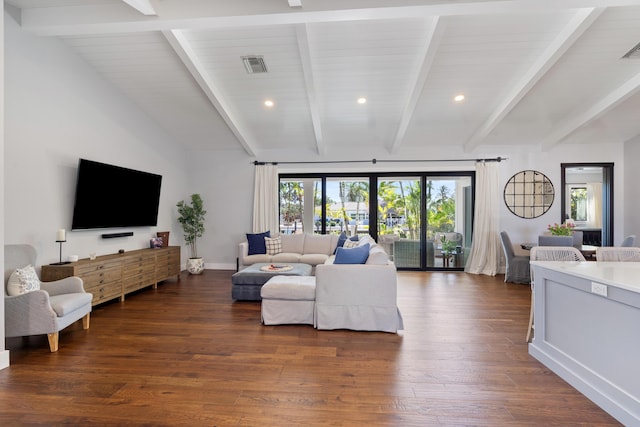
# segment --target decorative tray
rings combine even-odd
[[[262,271],[275,272],[281,272],[288,271],[293,269],[293,266],[292,266],[288,264],[270,264],[268,265],[263,266],[260,268]]]

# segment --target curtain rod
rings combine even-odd
[[[273,162],[268,162],[254,161],[253,165],[265,165],[269,164],[273,165],[284,164],[328,164],[351,163],[370,163],[374,164],[381,163],[404,163],[427,162],[500,162],[508,159],[504,157],[498,157],[494,158],[466,159],[434,159],[412,160],[379,160],[375,159],[369,160],[346,160],[324,161],[295,161]]]

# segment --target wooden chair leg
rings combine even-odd
[[[90,313],[87,313],[82,319],[83,329],[85,330],[89,329],[90,323]]]
[[[532,288],[531,298],[530,311],[530,315],[528,329],[526,338],[526,342],[529,343],[531,339],[531,333],[533,329],[534,325],[533,326],[534,308],[534,297],[533,290]]]
[[[52,333],[48,334],[48,339],[51,353],[52,352],[56,352],[58,351],[58,347],[59,333],[55,332],[56,333]]]

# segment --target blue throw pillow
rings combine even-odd
[[[265,237],[270,237],[270,231],[265,231],[267,232],[251,234],[249,233],[246,234],[248,245],[248,255],[261,254],[267,254],[266,248]]]
[[[336,250],[334,250],[334,254],[336,253],[337,249],[338,248],[343,247],[344,243],[347,239],[347,237],[346,232],[343,231],[339,236],[337,243]]]
[[[370,248],[370,244],[366,244],[353,248],[337,248],[335,257],[334,264],[363,264],[367,261],[369,254]]]

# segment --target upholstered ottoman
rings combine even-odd
[[[315,284],[315,277],[311,276],[274,276],[265,283],[261,289],[262,304],[261,308],[263,324],[267,325],[290,324],[314,324]]]
[[[283,264],[279,263],[276,265],[285,265],[292,268],[285,271],[266,271],[262,268],[273,265],[269,263],[256,263],[240,271],[233,274],[231,279],[232,283],[232,298],[235,300],[259,301],[261,298],[260,294],[262,286],[270,279],[277,275],[298,276],[308,276],[312,274],[312,266],[304,263],[289,263]]]

